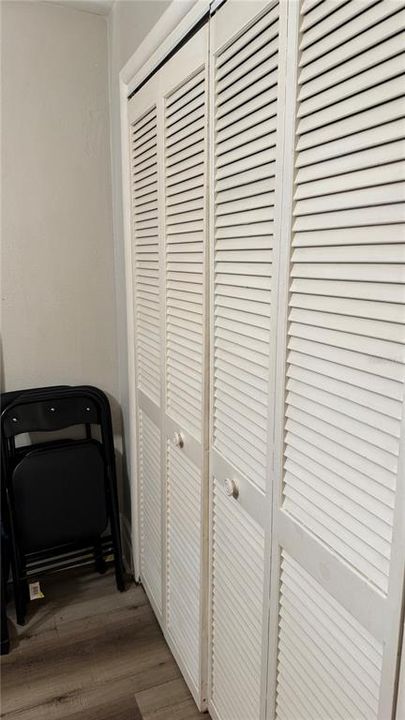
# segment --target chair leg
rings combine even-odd
[[[7,498],[11,553],[11,566],[13,582],[13,590],[16,614],[16,620],[18,625],[25,625],[26,607],[27,602],[26,591],[26,587],[21,578],[22,572],[22,565],[17,545],[17,541],[11,505],[9,492],[7,489]]]
[[[27,584],[21,578],[21,567],[15,550],[13,547],[11,566],[12,566],[13,586],[13,590],[17,624],[21,626],[25,626],[27,603]]]
[[[118,518],[117,505],[114,501],[114,497],[110,493],[109,498],[109,507],[110,525],[112,540],[114,555],[114,560],[115,574],[117,589],[121,592],[125,591],[125,584],[123,563],[122,556],[120,529]]]
[[[115,563],[115,575],[117,588],[120,592],[124,592],[126,589],[122,564],[118,562],[119,563]]]
[[[123,566],[119,518],[114,452],[114,448],[112,438],[112,429],[110,408],[107,396],[100,390],[89,385],[86,389],[88,395],[95,401],[100,409],[101,421],[101,431],[106,463],[106,496],[110,525],[114,555],[115,574],[117,587],[121,593],[125,590],[124,568]]]
[[[17,581],[13,583],[14,587],[14,596],[16,615],[16,620],[18,625],[25,626],[26,618],[27,605],[29,598],[28,582],[21,578],[22,573],[22,569],[20,565]],[[14,578],[14,571],[13,576]]]
[[[5,561],[5,552],[2,546],[1,559],[1,609],[0,607],[1,615],[1,637],[0,654],[3,655],[8,654],[10,649],[10,644],[8,628],[7,609],[6,610],[7,598],[7,593],[6,586],[8,571],[8,566]]]
[[[102,544],[99,538],[94,544],[94,548],[95,570],[100,574],[104,574],[107,569],[107,565],[104,559],[103,555]]]
[[[119,528],[113,526],[117,525],[116,519],[111,518],[111,531],[113,543],[114,557],[114,561],[115,575],[117,588],[120,592],[124,592],[126,588],[125,586],[124,571],[122,558],[122,554],[120,538],[119,533]]]

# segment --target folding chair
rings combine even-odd
[[[72,565],[84,550],[92,550],[97,571],[103,572],[106,567],[103,555],[106,544],[105,532],[109,524],[110,532],[109,538],[114,557],[116,584],[120,591],[125,590],[119,522],[115,462],[110,407],[106,394],[92,386],[58,386],[6,393],[2,397],[1,429],[2,433],[2,479],[10,538],[12,570],[17,620],[18,624],[24,624],[28,594],[28,578],[52,559],[52,566],[57,569]],[[84,435],[79,439],[52,439],[52,434],[75,426],[82,426]],[[16,438],[27,433],[46,433],[45,441],[17,444]]]

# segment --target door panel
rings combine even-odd
[[[206,660],[205,629],[206,547],[204,542],[207,499],[206,472],[207,415],[203,413],[206,400],[206,353],[208,345],[206,305],[207,205],[206,195],[207,151],[207,79],[208,27],[203,27],[167,64],[161,77],[162,115],[164,119],[164,171],[162,181],[164,197],[165,327],[165,429],[167,481],[166,499],[167,515],[166,542],[167,551],[166,606],[168,639],[185,674],[198,705],[205,707],[205,672]]]
[[[159,188],[159,170],[161,151],[159,146],[160,124],[157,100],[157,81],[155,77],[137,96],[136,103],[130,103],[128,109],[129,127],[132,218],[132,262],[133,282],[136,404],[137,410],[137,449],[138,501],[137,528],[139,545],[141,577],[160,622],[163,617],[163,539],[162,524],[164,489],[162,477],[162,339],[162,313],[163,305],[161,293],[162,271],[161,246],[161,218]]]
[[[290,138],[295,131],[295,179],[292,190],[286,186],[283,204],[292,208],[291,226],[287,221],[281,240],[291,249],[284,256],[282,289],[286,305],[280,331],[277,412],[276,476],[278,490],[275,494],[272,586],[271,685],[268,718],[299,720],[304,712],[314,718],[385,720],[392,718],[403,586],[404,559],[403,406],[405,379],[405,268],[403,171],[395,102],[398,96],[399,48],[388,30],[402,5],[384,1],[378,4],[349,2],[338,9],[325,3],[312,8],[291,6],[289,45],[297,57],[288,70],[287,101],[291,105]],[[360,32],[379,47],[359,53]],[[292,147],[286,146],[286,164],[292,156]]]
[[[261,675],[261,660],[264,566],[264,533],[262,528],[239,503],[232,502],[225,496],[222,482],[214,478],[212,517],[212,619],[212,650],[211,661],[212,683],[210,699],[216,715],[224,720],[246,720],[260,717]]]
[[[136,345],[137,385],[156,405],[160,405],[161,380],[160,355],[161,338],[160,321],[161,310],[160,295],[160,256],[158,202],[157,110],[155,105],[131,125],[131,170],[132,176],[134,260]]]
[[[265,549],[270,528],[268,507],[272,480],[269,470],[272,447],[272,371],[274,359],[273,274],[274,249],[278,232],[279,210],[275,189],[280,168],[281,151],[278,102],[280,88],[279,65],[279,39],[286,31],[286,12],[275,2],[243,2],[228,0],[212,19],[211,34],[212,179],[214,198],[211,216],[213,259],[211,271],[211,330],[212,334],[211,381],[212,444],[211,451],[211,536],[210,673],[209,710],[219,720],[260,720],[266,699],[262,673],[268,648],[263,640],[267,621]]]
[[[222,49],[223,36],[228,34],[227,19],[242,3],[229,3],[213,18],[215,50],[215,192],[214,307],[213,444],[216,452],[232,463],[239,472],[262,490],[266,487],[268,415],[268,393],[272,273],[274,204],[274,186],[277,146],[277,93],[278,73],[277,60],[278,6],[273,7],[257,19],[253,7],[246,27]]]
[[[208,345],[205,286],[207,245],[206,232],[207,83],[208,29],[204,27],[167,62],[129,102],[129,112],[134,148],[132,155],[135,312],[135,332],[137,369],[138,432],[141,576],[161,622],[164,633],[199,707],[204,708],[206,676],[206,558],[207,468],[206,359]]]
[[[141,572],[145,583],[159,612],[162,612],[162,575],[161,570],[162,566],[161,529],[161,463],[160,450],[161,444],[160,429],[150,418],[144,410],[140,409],[138,422],[139,432],[139,474],[140,506],[140,544]]]
[[[200,498],[201,472],[199,467],[190,461],[180,448],[176,447],[172,440],[168,438],[167,447],[167,548],[167,631],[184,659],[184,665],[194,686],[198,687],[200,668],[200,620],[199,615],[201,588],[200,546],[201,526],[201,505]]]
[[[376,718],[377,714],[383,650],[382,643],[378,641],[308,573],[283,550],[281,572],[279,638],[279,693],[277,711],[280,718],[300,718],[304,712],[308,718],[325,717],[360,718]]]
[[[167,411],[170,416],[180,421],[194,437],[200,440],[202,429],[203,353],[204,312],[204,252],[206,225],[205,189],[206,117],[206,105],[205,70],[201,69],[167,98],[166,106],[166,298],[167,328],[166,332],[167,354],[166,368],[167,376]],[[194,112],[197,108],[200,116],[195,120]]]

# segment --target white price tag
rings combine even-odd
[[[40,587],[40,583],[38,581],[36,582],[29,583],[29,590],[30,600],[35,600],[39,599],[44,598],[44,594],[42,592]]]

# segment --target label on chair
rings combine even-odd
[[[35,582],[29,583],[29,592],[30,600],[36,600],[44,598],[44,595],[41,590],[39,581]]]

